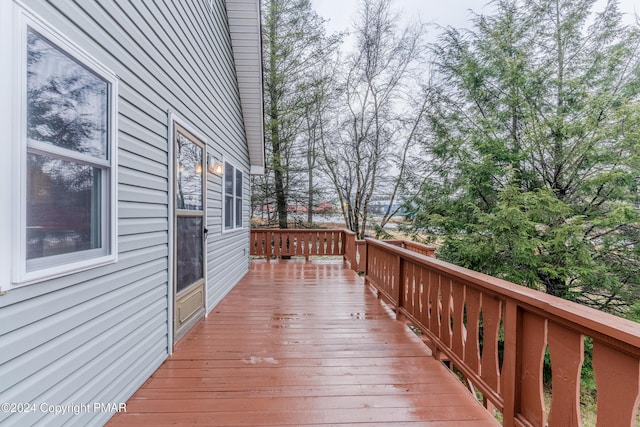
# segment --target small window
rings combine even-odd
[[[231,230],[243,227],[243,193],[242,189],[243,185],[243,173],[228,162],[225,162],[224,179],[224,218],[225,230]]]
[[[243,186],[242,179],[242,172],[236,169],[235,178],[235,224],[236,228],[242,228],[242,184]]]
[[[24,189],[21,193],[22,213],[20,231],[20,265],[18,283],[59,275],[115,260],[115,170],[114,157],[116,140],[115,123],[116,77],[94,61],[64,38],[25,14],[22,18],[25,44],[21,46],[23,66],[23,98],[21,131],[24,151],[23,177]]]

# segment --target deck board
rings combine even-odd
[[[364,286],[361,278],[338,262],[291,260],[267,263],[252,260],[250,272],[215,309],[176,345],[174,353],[127,403],[127,412],[118,414],[110,421],[109,426],[155,425],[294,426],[330,425],[387,426],[417,425],[440,426],[494,426],[498,424],[450,372],[432,357],[429,349],[403,324],[394,320],[391,312]]]

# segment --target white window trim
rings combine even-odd
[[[13,234],[12,227],[16,213],[12,206],[14,201],[12,192],[16,185],[13,179],[18,171],[14,160],[18,151],[10,141],[15,141],[14,125],[15,119],[15,109],[11,106],[14,92],[15,71],[11,66],[14,62],[13,50],[16,24],[13,19],[14,15],[12,2],[0,1],[0,58],[4,59],[0,63],[0,127],[7,130],[7,138],[0,140],[0,146],[4,155],[0,156],[0,183],[3,200],[0,200],[0,236],[4,236],[0,241],[0,294],[11,288],[11,278],[13,251],[12,238]]]
[[[11,284],[4,287],[9,288],[30,284],[117,262],[117,234],[118,230],[117,217],[117,122],[118,80],[117,76],[76,44],[32,12],[11,2],[13,9],[9,14],[13,19],[13,25],[5,32],[11,32],[10,61],[6,65],[15,83],[11,95],[6,102],[13,106],[12,112],[13,116],[9,128],[12,141],[20,141],[12,156],[14,168],[12,178],[12,231],[13,255],[11,273]],[[91,250],[74,253],[75,261],[67,262],[70,257],[61,256],[60,261],[66,263],[27,272],[26,247],[26,166],[27,152],[26,125],[26,75],[27,25],[37,31],[59,48],[108,82],[110,91],[108,99],[110,116],[108,150],[108,181],[102,184],[103,197],[108,206],[103,208],[104,218],[102,226],[106,228],[102,245],[108,245],[107,254],[102,250]]]
[[[243,170],[239,168],[233,162],[226,160],[223,156],[222,162],[223,166],[222,183],[221,193],[222,193],[222,234],[237,232],[237,231],[246,229],[248,226],[244,216],[244,209],[246,197],[244,187],[247,174]],[[226,165],[228,162],[233,168],[233,185],[232,228],[226,228],[226,191],[225,187],[226,171]],[[242,225],[239,227],[235,225],[236,211],[236,199],[237,197],[235,192],[236,184],[235,172],[240,171],[242,175],[243,183],[242,208],[241,219],[242,217]]]

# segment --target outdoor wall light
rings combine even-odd
[[[222,162],[215,159],[214,157],[209,154],[207,154],[207,166],[208,172],[217,175],[222,175],[223,173],[223,167]]]

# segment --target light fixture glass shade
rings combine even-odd
[[[207,157],[207,168],[209,173],[217,175],[222,175],[223,173],[223,167],[222,162],[217,160],[212,156],[208,154]]]

